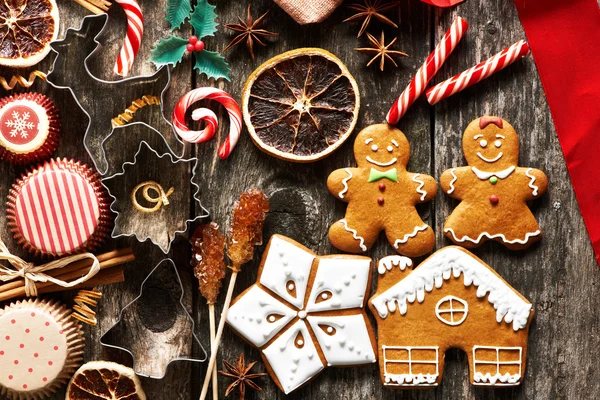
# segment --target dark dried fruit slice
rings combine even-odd
[[[68,386],[65,400],[146,400],[146,396],[142,388],[138,378],[132,369],[116,363],[101,361],[95,361],[83,365],[73,376]]]
[[[26,67],[36,64],[44,58],[50,51],[49,43],[57,38],[59,23],[59,13],[55,0],[11,0],[9,1],[0,1],[0,65],[15,67]]]
[[[343,63],[332,54],[322,49],[314,48],[302,48],[281,54],[267,61],[251,74],[244,87],[242,98],[242,106],[245,123],[254,142],[262,150],[278,158],[298,162],[311,162],[323,158],[338,148],[350,135],[355,126],[358,115],[360,99],[357,84]]]

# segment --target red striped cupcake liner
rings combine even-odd
[[[109,207],[110,202],[107,190],[102,184],[98,173],[86,165],[70,160],[57,158],[48,161],[29,172],[15,183],[9,193],[7,204],[7,215],[8,225],[16,240],[23,248],[38,256],[64,256],[97,249],[109,235],[114,219]]]
[[[0,158],[15,165],[30,165],[50,158],[58,146],[60,133],[59,112],[54,103],[46,96],[33,92],[28,92],[0,98]]]

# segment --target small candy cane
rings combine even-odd
[[[419,69],[409,84],[396,100],[388,112],[386,119],[389,124],[396,125],[408,109],[425,90],[427,85],[437,73],[443,64],[463,37],[468,27],[468,23],[460,17],[457,17],[447,31],[444,36],[436,46]]]
[[[227,158],[239,140],[242,126],[242,116],[240,108],[238,104],[229,94],[222,90],[215,88],[207,87],[203,87],[192,90],[180,98],[175,107],[172,118],[175,131],[183,140],[192,143],[198,143],[207,141],[213,137],[218,127],[218,122],[217,117],[214,112],[206,108],[197,108],[192,113],[192,118],[196,121],[205,121],[206,127],[199,131],[190,130],[185,123],[185,114],[192,104],[196,102],[204,99],[217,101],[224,106],[228,113],[230,118],[230,131],[228,136],[219,149],[219,157],[223,159]]]
[[[498,53],[490,58],[463,72],[456,75],[451,78],[436,85],[426,91],[426,96],[429,103],[433,105],[487,78],[493,74],[505,68],[525,56],[529,53],[529,46],[523,39]]]
[[[127,34],[122,48],[114,66],[114,73],[121,76],[126,77],[129,73],[135,58],[140,48],[144,27],[144,19],[139,5],[136,0],[115,0],[125,11],[127,19]]]

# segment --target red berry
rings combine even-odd
[[[193,45],[198,41],[198,38],[195,36],[193,35],[189,37],[189,43]]]
[[[490,203],[493,205],[494,205],[498,204],[499,200],[499,199],[497,195],[491,195],[489,198]]]
[[[195,48],[193,44],[187,44],[186,46],[186,50],[189,52],[193,52]]]
[[[200,40],[201,41],[197,41],[194,45],[194,48],[196,52],[198,52],[203,51],[205,46],[204,42]]]

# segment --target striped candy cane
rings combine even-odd
[[[127,34],[119,55],[114,66],[114,73],[124,77],[128,75],[130,71],[135,58],[140,48],[144,27],[144,19],[139,5],[136,0],[115,0],[125,11],[127,19]]]
[[[205,99],[216,101],[223,105],[229,114],[230,122],[230,131],[228,136],[219,149],[219,157],[223,159],[227,158],[237,143],[239,139],[242,127],[242,116],[240,108],[238,104],[229,94],[222,90],[215,88],[207,87],[203,87],[192,90],[180,98],[176,105],[172,116],[173,126],[176,133],[184,140],[188,142],[195,143],[205,142],[213,137],[218,127],[218,121],[216,115],[210,110],[206,108],[197,108],[192,113],[192,118],[197,121],[205,121],[206,127],[199,131],[190,130],[185,123],[185,114],[192,104],[198,101]]]
[[[433,105],[444,99],[453,95],[458,92],[483,80],[495,73],[503,69],[529,53],[529,45],[523,40],[522,40],[508,47],[492,57],[463,72],[456,75],[451,78],[436,85],[426,91],[426,96],[429,103]]]
[[[460,17],[457,17],[442,39],[432,51],[404,91],[401,94],[388,112],[386,119],[389,124],[395,125],[407,110],[424,91],[429,82],[439,70],[464,35],[468,27],[468,23]]]

